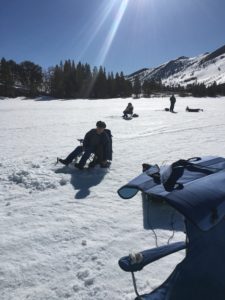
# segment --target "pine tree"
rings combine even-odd
[[[132,95],[132,85],[131,81],[127,80],[125,80],[125,97],[131,97]]]
[[[113,73],[112,72],[108,74],[107,79],[107,88],[108,94],[110,98],[114,98],[115,96],[115,82]]]
[[[54,68],[51,67],[49,68],[48,69],[43,71],[43,79],[42,88],[43,92],[47,94],[51,94],[52,87],[51,86],[52,82],[51,80],[54,72]]]
[[[133,88],[133,94],[134,94],[136,98],[140,98],[139,97],[141,93],[141,84],[138,76],[136,76],[134,81]]]
[[[108,97],[107,92],[107,81],[105,71],[101,65],[100,68],[99,68],[95,83],[95,97],[98,98],[106,98]]]
[[[53,97],[60,98],[64,98],[65,94],[64,93],[64,85],[63,74],[62,65],[56,65],[53,72],[51,79],[51,94]]]
[[[42,83],[42,69],[40,66],[33,63],[29,61],[23,61],[19,66],[19,75],[20,81],[24,88],[28,90],[29,96],[33,97],[34,96],[38,95],[38,89],[41,87]]]
[[[84,69],[85,74],[85,78],[83,84],[83,97],[86,98],[90,98],[91,89],[92,85],[92,81],[93,81],[91,69],[89,64],[86,63]]]
[[[146,80],[145,80],[142,86],[142,90],[144,97],[150,97],[152,90],[151,91],[151,86],[150,81]]]
[[[2,94],[9,97],[14,96],[14,85],[15,83],[13,71],[14,67],[14,62],[12,61],[7,61],[3,58],[1,59],[0,78],[0,82],[2,85]]]

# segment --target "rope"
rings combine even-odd
[[[172,231],[172,235],[168,238],[167,244],[168,246],[170,242],[173,238],[175,233],[174,226],[174,222],[175,210],[173,210],[171,214],[170,223]]]
[[[137,290],[137,286],[135,277],[133,272],[131,272],[132,276],[132,279],[135,292],[139,300],[140,299],[142,298],[139,298],[140,296]]]
[[[174,223],[175,223],[174,220],[175,215],[176,211],[174,209],[171,214],[170,220],[170,224],[172,232],[172,235],[168,238],[167,245],[168,245],[173,238],[175,234]],[[154,230],[151,220],[151,208],[148,213],[149,217],[148,220],[150,228],[153,233],[155,241],[155,245],[158,249],[159,246],[158,241],[158,237],[155,230]],[[149,201],[151,200],[146,199]]]
[[[153,232],[155,241],[155,245],[158,249],[159,246],[158,245],[158,238],[156,233],[152,225],[151,220],[151,213],[150,215],[151,210],[151,208],[148,213],[149,217],[148,219],[151,231]],[[150,201],[152,200],[146,199],[144,200]],[[145,197],[147,197],[146,195]]]

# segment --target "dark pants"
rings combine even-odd
[[[69,154],[66,159],[65,158],[67,164],[71,163],[75,158],[84,152],[84,153],[81,158],[79,164],[80,167],[85,167],[83,166],[87,163],[86,162],[92,153],[94,153],[94,150],[90,148],[88,148],[84,149],[83,146],[77,146],[74,151]]]
[[[132,113],[125,111],[122,113],[124,114],[123,117],[127,118],[129,114],[130,115],[132,116]]]
[[[105,160],[106,160],[106,159],[103,154],[103,148],[104,147],[100,146],[96,148],[95,154],[97,158],[97,161],[96,162],[100,163]]]
[[[171,102],[170,108],[170,112],[173,112],[175,104],[174,102]]]

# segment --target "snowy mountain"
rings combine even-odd
[[[131,74],[127,78],[134,82],[134,78],[138,76],[142,84],[146,80],[162,80],[163,85],[175,86],[179,85],[184,86],[191,84],[203,83],[208,86],[214,83],[220,84],[225,83],[225,45],[211,53],[207,53],[194,57],[190,58],[185,56],[182,56],[176,59],[163,64],[155,68],[146,69],[146,68]]]

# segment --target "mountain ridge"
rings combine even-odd
[[[138,77],[142,85],[145,80],[154,80],[158,81],[161,80],[164,85],[171,86],[186,86],[189,84],[198,84],[203,83],[207,86],[209,86],[216,82],[217,84],[221,84],[225,83],[225,44],[223,46],[210,53],[209,52],[193,57],[181,56],[175,59],[173,59],[154,68],[144,68],[136,71],[125,77],[132,82],[134,82],[135,78]]]

